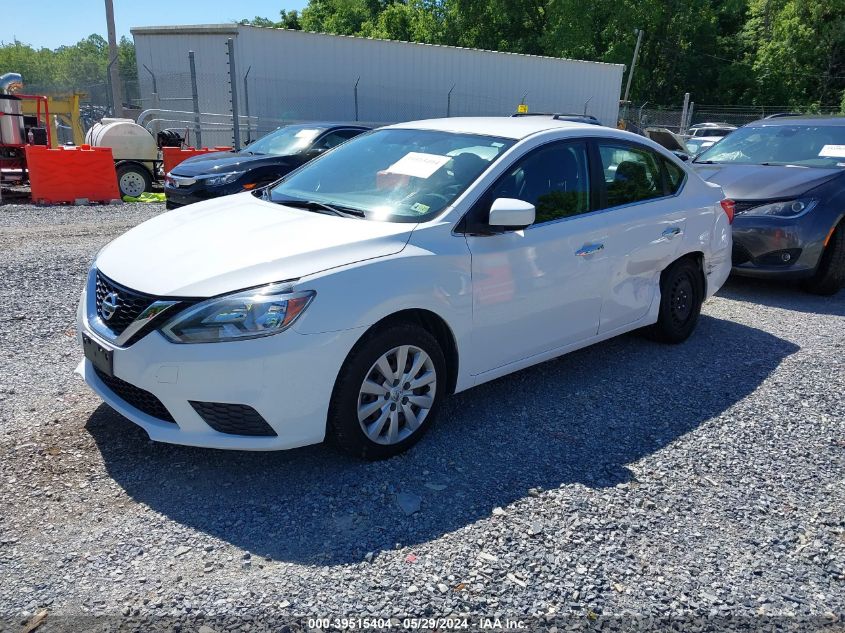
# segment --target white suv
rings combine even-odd
[[[444,396],[631,330],[645,327],[658,340],[680,343],[694,331],[702,302],[722,285],[730,271],[732,203],[657,144],[629,132],[532,116],[528,118],[454,118],[405,123],[369,132],[336,148],[263,190],[195,204],[154,218],[113,241],[98,254],[81,299],[77,321],[85,356],[78,369],[90,386],[112,407],[145,429],[153,440],[207,447],[253,450],[285,449],[323,441],[328,434],[351,452],[370,458],[388,457],[411,446],[432,426]]]

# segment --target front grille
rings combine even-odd
[[[218,432],[235,435],[258,436],[276,436],[276,433],[256,410],[249,406],[240,404],[217,403],[189,401],[191,405],[209,426]]]
[[[153,417],[166,422],[175,423],[173,417],[160,400],[153,394],[127,382],[115,376],[109,376],[95,367],[95,372],[101,381],[117,396],[135,408]]]
[[[102,320],[103,324],[117,336],[121,334],[149,305],[156,301],[156,297],[128,289],[115,283],[97,271],[96,276],[96,305],[97,313]],[[112,292],[117,298],[116,302],[117,308],[108,320],[103,311],[103,299]]]

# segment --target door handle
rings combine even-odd
[[[590,245],[586,245],[579,249],[575,254],[578,256],[582,257],[593,254],[600,251],[604,249],[604,244],[594,244]]]
[[[662,236],[670,239],[680,234],[682,230],[678,227],[671,227],[666,229],[662,232]]]

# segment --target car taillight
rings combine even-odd
[[[722,208],[726,214],[730,225],[733,222],[735,213],[735,202],[729,199],[725,199],[720,202]]]

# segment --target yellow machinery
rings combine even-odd
[[[61,117],[65,124],[69,126],[72,132],[73,143],[78,146],[85,143],[83,126],[80,115],[80,99],[87,96],[83,93],[74,92],[72,95],[52,96],[47,96],[49,113],[50,136],[53,148],[58,145],[58,137],[55,117]],[[22,101],[22,108],[23,114],[30,115],[36,114],[36,103],[31,101]]]

